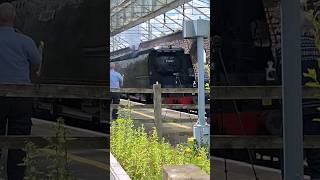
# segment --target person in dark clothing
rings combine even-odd
[[[30,75],[31,73],[36,74],[39,70],[41,61],[41,57],[34,41],[30,38],[20,33],[17,33],[13,27],[14,25],[16,13],[15,8],[9,3],[2,3],[0,6],[0,85],[6,84],[25,85],[31,84]],[[0,97],[0,135],[30,135],[32,124],[31,118],[32,114],[32,98],[24,98]],[[8,180],[24,180],[25,167],[21,165],[26,154],[23,150],[19,149],[8,149],[7,172]]]

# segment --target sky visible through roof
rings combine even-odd
[[[150,20],[150,22],[146,22],[125,31],[113,37],[110,37],[110,46],[111,51],[118,50],[127,47],[135,46],[137,47],[141,42],[160,37],[166,35],[171,34],[179,30],[182,30],[183,21],[192,19],[193,20],[200,19],[210,20],[210,0],[193,0],[185,4],[165,13]]]

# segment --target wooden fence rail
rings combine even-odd
[[[27,97],[50,98],[69,98],[74,99],[72,98],[81,99],[110,99],[108,91],[107,91],[109,87],[105,86],[100,86],[78,85],[74,85],[42,84],[38,84],[36,85],[0,85],[0,96],[11,97]]]
[[[36,85],[0,85],[0,96],[13,97],[27,97],[50,98],[65,98],[88,99],[110,99],[108,91],[109,87],[107,86],[71,85],[45,84],[40,84]],[[213,86],[211,88],[211,99],[216,100],[238,100],[253,99],[257,100],[272,99],[281,99],[282,95],[282,86]],[[282,148],[281,144],[282,142],[280,137],[244,137],[232,136],[234,137],[226,136],[211,136],[212,147],[219,148],[268,148],[266,149],[275,148]],[[168,93],[190,93],[197,94],[197,88],[178,88],[174,89],[168,88],[162,88],[155,93],[155,89],[124,88],[126,89],[111,89],[111,92],[130,93],[153,93],[154,97],[159,97],[159,94]],[[197,109],[197,105],[179,105],[161,104],[161,98],[156,98],[153,107],[155,110],[155,115],[158,126],[161,126],[162,121],[160,117],[161,108],[172,108],[176,109],[180,108],[184,109],[193,108]],[[320,98],[320,89],[316,88],[303,88],[303,97],[307,99],[314,98]],[[320,147],[319,143],[320,139],[317,137],[310,137],[305,138],[305,147],[312,148]],[[10,140],[10,137],[0,137],[0,146],[10,146],[10,141],[14,144],[18,141],[22,142],[27,139],[18,140],[20,137],[15,137],[16,141]],[[134,105],[138,108],[152,108],[152,105]],[[45,137],[36,137],[40,139]],[[211,106],[207,106],[208,109]],[[156,128],[161,129],[161,127]]]
[[[69,98],[92,99],[109,99],[109,86],[78,85],[71,85],[49,84],[39,84],[37,85],[0,85],[0,96],[15,97],[28,97],[51,98]],[[211,94],[211,99],[219,100],[230,99],[228,100],[237,99],[281,99],[282,93],[282,86],[213,86],[210,88]],[[153,89],[133,88],[124,88],[122,89],[111,89],[110,88],[111,92],[130,93],[153,93]],[[162,88],[161,91],[163,93],[192,93],[197,94],[197,88]],[[320,98],[320,89],[316,88],[303,88],[303,98]],[[207,90],[206,93],[210,93]]]
[[[162,108],[173,109],[197,109],[198,107],[198,105],[190,104],[162,104]],[[126,105],[122,105],[112,104],[111,107],[114,108],[125,108],[142,109],[147,109],[154,108],[154,105],[152,104],[141,104],[129,105],[131,104]],[[210,105],[208,103],[205,107],[206,109],[210,109]]]
[[[245,148],[254,149],[280,149],[284,148],[282,143],[283,141],[282,137],[276,136],[272,136],[268,135],[264,136],[246,136],[236,135],[232,136],[224,135],[211,135],[210,140],[211,148],[216,149],[247,149]],[[308,135],[304,136],[304,148],[309,149],[320,149],[320,135]]]
[[[13,136],[9,135],[11,136],[0,136],[0,148],[16,149],[23,148],[24,148],[27,143],[31,142],[37,146],[39,148],[43,148],[50,144],[49,139],[55,141],[57,137],[43,136]],[[86,137],[83,136],[79,137],[66,137],[66,143],[67,149],[109,149],[109,144],[108,142],[109,136],[108,136]]]

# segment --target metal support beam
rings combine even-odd
[[[194,6],[189,3],[185,3],[188,5],[192,8],[194,9],[207,18],[210,18],[207,14],[203,13],[200,9]]]
[[[173,22],[177,25],[183,28],[183,26],[178,22],[170,17],[171,16],[166,15],[164,16]]]
[[[302,98],[301,81],[301,68],[300,35],[300,26],[299,22],[300,16],[300,5],[299,0],[282,0],[281,3],[281,31],[282,41],[281,39],[282,51],[282,65],[283,99],[283,134],[284,142],[283,146],[284,152],[284,180],[303,180],[303,142],[302,103],[301,96]]]
[[[127,23],[122,25],[115,25],[112,23],[116,23],[119,22],[122,17],[121,17],[117,15],[119,13],[115,13],[111,18],[111,31],[110,36],[113,36],[122,32],[126,30],[136,26],[148,20],[156,17],[162,14],[178,7],[192,0],[176,0],[169,3],[165,4],[162,5],[162,7],[157,9],[152,12],[148,13],[147,14],[136,19],[133,19]],[[127,21],[122,19],[123,22],[127,22]],[[122,10],[127,10],[125,9],[124,9]]]
[[[168,29],[172,31],[173,32],[175,31],[167,25],[166,24],[165,22],[162,22],[156,18],[153,19],[158,22]]]
[[[177,40],[183,40],[182,32],[180,31],[164,36],[148,41],[141,43],[139,47],[140,50],[147,49],[151,48],[163,43],[170,42]]]
[[[204,126],[206,121],[205,118],[205,98],[204,79],[204,61],[205,57],[204,48],[204,38],[200,36],[201,37],[197,37],[197,50],[198,68],[198,110],[199,124],[202,126]]]
[[[141,34],[146,40],[147,41],[150,39],[152,39],[152,37],[157,38],[157,36],[156,35],[152,33],[152,27],[149,23],[148,29],[144,28],[145,27],[140,26],[141,29],[145,31],[148,31],[148,34]],[[149,31],[149,29],[150,30],[150,34]],[[150,26],[150,29],[149,28]]]
[[[184,38],[196,38],[197,40],[197,49],[198,71],[198,119],[197,123],[193,126],[193,134],[199,146],[208,145],[209,145],[210,127],[210,125],[206,123],[205,112],[205,98],[204,75],[204,63],[205,59],[204,42],[204,38],[209,36],[209,21],[198,19],[199,20],[192,21],[188,21],[184,22],[184,26],[183,33]]]

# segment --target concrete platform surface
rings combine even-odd
[[[213,174],[212,179],[215,180],[226,180],[224,179],[233,180],[256,180],[251,164],[246,163],[227,159],[226,161],[227,173],[225,173],[225,163],[224,159],[220,158],[212,157],[211,160],[213,163],[213,169],[211,166],[211,174]],[[277,169],[269,168],[255,165],[254,168],[255,168],[256,174],[259,180],[281,180],[281,171]],[[311,178],[305,175],[304,180],[308,180]]]
[[[164,108],[162,108],[163,131],[163,135],[170,143],[174,145],[178,143],[185,143],[189,137],[193,136],[193,126],[197,119],[197,115],[186,113]],[[134,106],[131,111],[131,116],[135,123],[135,127],[139,127],[143,124],[147,132],[151,132],[151,130],[155,127],[154,114],[154,110],[150,108],[149,109],[145,108],[140,108],[134,109]],[[125,100],[121,99],[120,104],[124,105],[128,105],[129,101]],[[138,104],[143,105],[140,103],[130,101],[131,104]],[[165,122],[166,120],[171,122]]]

